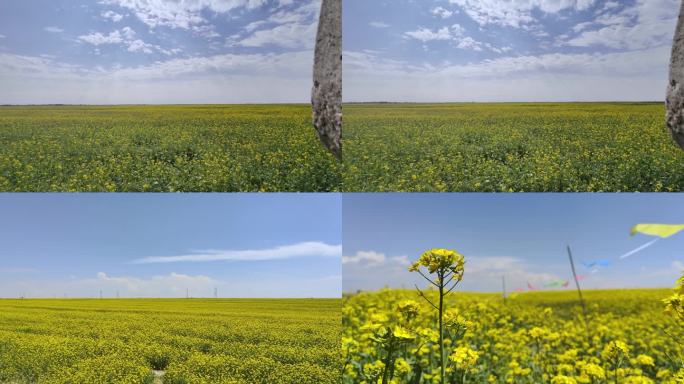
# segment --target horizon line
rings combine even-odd
[[[553,103],[562,103],[566,104],[577,103],[595,104],[606,103],[665,103],[665,100],[546,100],[542,101],[538,100],[515,101],[509,100],[507,101],[344,101],[343,104],[517,104],[532,103],[536,104]],[[198,106],[217,105],[221,106],[242,105],[310,105],[310,102],[247,102],[243,103],[109,103],[23,103],[0,103],[0,107],[48,106]]]
[[[631,290],[671,290],[673,286],[660,286],[658,287],[621,287],[599,288],[591,288],[583,287],[581,288],[582,292],[591,291]],[[415,288],[405,287],[406,288],[398,287],[385,287],[383,288],[368,290],[363,289],[352,291],[343,291],[342,295],[355,295],[361,293],[376,293],[385,289],[409,291],[410,290],[418,292]],[[526,293],[547,293],[570,292],[576,292],[576,287],[564,289],[550,289],[546,290],[538,289],[533,291],[527,290],[520,292],[513,290],[506,292],[506,295]],[[501,295],[503,291],[485,291],[464,289],[462,290],[452,291],[455,293],[468,293],[491,294]],[[427,292],[431,291],[428,286]]]

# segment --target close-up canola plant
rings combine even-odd
[[[335,299],[29,299],[0,299],[0,384],[127,384],[136,383],[159,384],[234,384],[273,383],[328,384],[339,383],[341,366],[338,349],[340,337],[340,299]]]
[[[684,383],[684,276],[679,279],[673,293],[663,289],[590,290],[583,291],[584,309],[576,291],[542,291],[510,294],[461,293],[454,290],[462,279],[467,278],[468,259],[454,250],[434,249],[426,252],[409,269],[427,278],[429,289],[397,289],[385,288],[375,292],[360,292],[345,296],[343,304],[343,383],[385,384],[392,383],[492,383],[609,384]]]

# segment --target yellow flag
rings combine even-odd
[[[633,227],[630,232],[632,236],[638,233],[665,238],[669,237],[683,230],[684,230],[684,224],[638,224]]]

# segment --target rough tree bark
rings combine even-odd
[[[679,17],[673,40],[673,44],[671,56],[669,79],[666,100],[666,122],[674,140],[683,150],[684,148],[684,0],[683,0],[680,7]]]
[[[342,0],[322,0],[315,50],[312,96],[313,124],[322,143],[333,153],[336,158],[341,159],[342,154],[341,141],[342,111]]]

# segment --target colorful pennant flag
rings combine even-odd
[[[684,224],[666,224],[644,223],[640,223],[632,227],[630,231],[630,235],[634,235],[638,233],[651,236],[655,236],[656,238],[624,254],[620,256],[620,259],[624,259],[652,245],[662,238],[667,238],[676,234],[684,229]]]
[[[582,261],[583,265],[588,268],[592,268],[596,266],[606,267],[610,266],[610,260],[601,259],[599,260],[595,260],[587,262],[588,261]]]
[[[662,238],[666,238],[671,236],[683,230],[684,230],[684,224],[643,224],[638,224],[631,228],[630,234],[633,236],[637,233],[641,233],[646,235],[655,236]]]

